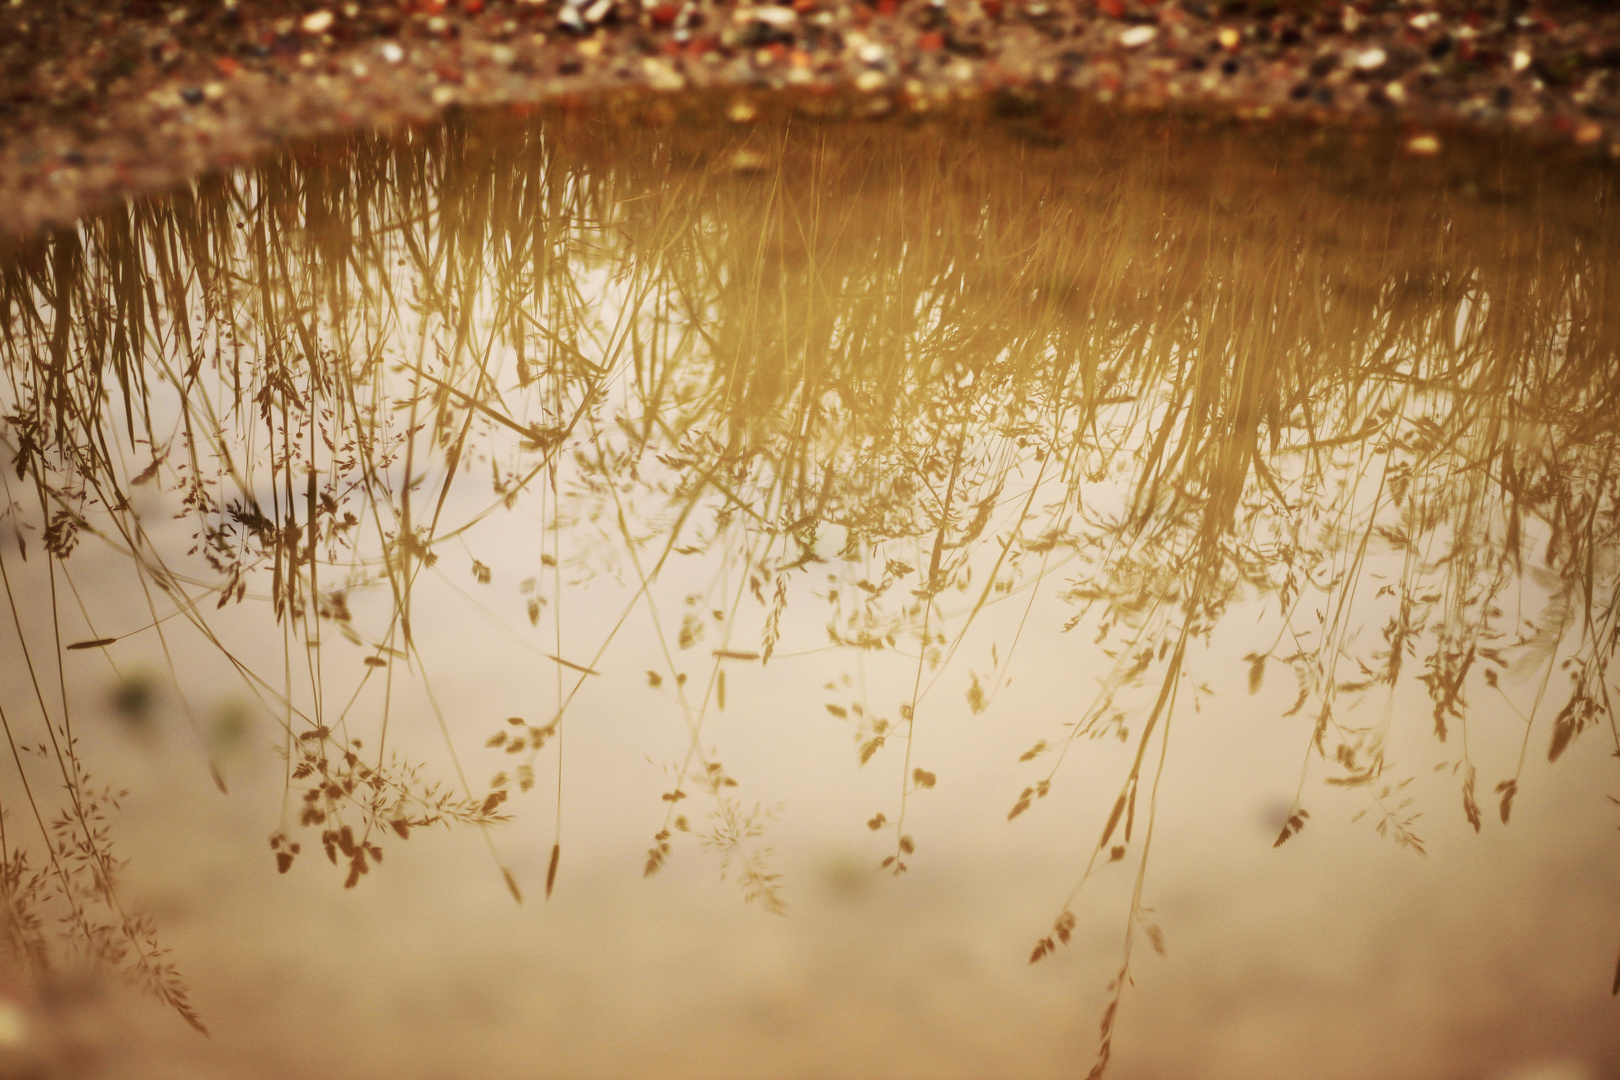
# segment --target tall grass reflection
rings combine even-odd
[[[1521,773],[1480,776],[1468,749],[1469,697],[1503,696],[1524,718],[1523,751],[1557,756],[1597,724],[1620,746],[1608,696],[1616,636],[1617,241],[1610,180],[1482,156],[1404,163],[1163,124],[1076,132],[808,124],[743,129],[607,123],[560,114],[529,123],[491,117],[306,147],[169,197],[105,211],[71,231],[13,249],[0,266],[10,527],[0,570],[45,575],[54,605],[41,625],[10,603],[39,715],[4,717],[13,755],[4,786],[5,931],[17,955],[47,964],[58,917],[76,944],[136,976],[196,1024],[183,984],[117,886],[103,791],[75,750],[67,651],[106,650],[180,619],[218,648],[283,727],[289,806],[270,844],[283,871],[315,844],[352,888],[411,831],[448,822],[489,834],[562,744],[570,703],[632,621],[652,628],[666,665],[648,673],[690,735],[646,856],[650,875],[694,836],[752,901],[783,908],[764,811],[703,735],[737,665],[768,665],[807,619],[830,646],[906,667],[911,693],[879,702],[836,684],[822,708],[851,727],[856,761],[894,773],[893,798],[867,824],[893,840],[883,865],[900,874],[926,844],[907,828],[907,807],[937,784],[913,737],[950,719],[928,694],[939,683],[986,711],[1016,660],[1018,634],[991,642],[988,669],[952,663],[988,609],[1056,591],[1073,604],[1073,651],[1105,670],[1097,690],[1019,756],[1030,780],[1009,798],[1009,820],[1029,812],[1080,764],[1087,741],[1118,738],[1132,753],[1075,885],[1119,861],[1136,875],[1116,993],[1102,1023],[1101,1071],[1136,937],[1161,944],[1143,903],[1158,776],[1176,723],[1189,723],[1209,689],[1190,652],[1238,605],[1260,605],[1267,645],[1245,656],[1251,692],[1270,676],[1298,684],[1291,713],[1313,718],[1296,795],[1276,843],[1307,827],[1311,779],[1363,790],[1369,827],[1421,853],[1407,767],[1388,754],[1402,679],[1421,682],[1468,821],[1509,820]],[[488,723],[493,778],[456,757],[450,729],[468,722],[433,696],[416,597],[424,575],[513,593],[486,603],[544,645],[559,691],[548,714]],[[88,537],[124,552],[150,601],[149,626],[104,626],[69,557]],[[388,733],[392,703],[404,692],[428,696],[451,750],[448,776],[398,752]],[[561,614],[571,585],[602,575],[628,583],[613,632],[585,641]],[[258,604],[283,634],[280,656],[243,652],[220,611]],[[657,587],[677,563],[700,567],[708,584],[673,600]],[[1075,922],[1069,896],[1031,959],[1067,943]],[[564,859],[558,834],[543,889],[550,894]]]

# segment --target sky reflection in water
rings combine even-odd
[[[714,1077],[1082,1075],[1102,1053],[1116,1076],[1603,1076],[1620,1070],[1620,1014],[1608,992],[1620,919],[1608,664],[1616,648],[1616,240],[1610,180],[1481,148],[1434,161],[1396,160],[1381,147],[1095,119],[1052,125],[623,124],[560,114],[526,122],[486,118],[294,151],[171,199],[115,209],[1,262],[6,454],[4,713],[15,755],[1,770],[12,969],[70,971],[87,951],[148,989],[144,999],[65,975],[26,1002],[12,1059],[90,1049],[90,1075]]]

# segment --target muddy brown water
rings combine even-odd
[[[1620,1075],[1620,856],[1610,664],[1616,641],[1620,244],[1612,176],[1485,143],[1414,159],[1368,135],[1280,136],[1161,120],[679,123],[620,124],[559,112],[522,121],[462,115],[439,127],[307,146],[13,250],[0,265],[5,450],[0,702],[12,750],[0,764],[8,909],[0,1075],[142,1077],[1083,1077],[1105,1053],[1112,1077],[1594,1078]]]

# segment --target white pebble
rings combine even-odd
[[[792,8],[774,6],[740,7],[733,11],[733,20],[741,26],[753,22],[761,23],[779,31],[789,30],[797,24],[798,16]]]
[[[678,91],[685,87],[685,79],[669,63],[657,58],[644,58],[643,63],[643,72],[650,87],[657,91]]]
[[[1125,29],[1120,35],[1119,40],[1122,45],[1128,48],[1135,48],[1145,45],[1155,39],[1158,34],[1158,28],[1153,26],[1139,25]]]

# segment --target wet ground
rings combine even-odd
[[[485,0],[295,4],[255,0],[202,4],[23,0],[0,8],[0,230],[15,233],[69,220],[84,208],[133,191],[159,190],[214,166],[236,164],[285,141],[350,129],[420,123],[453,106],[529,107],[584,96],[653,94],[678,111],[688,90],[854,97],[845,110],[859,114],[912,114],[992,98],[1068,90],[1088,102],[1132,112],[1188,112],[1260,123],[1369,124],[1401,133],[1414,153],[1436,153],[1454,130],[1504,130],[1593,156],[1612,156],[1620,142],[1620,16],[1603,4],[1490,2],[1355,3],[1261,0],[1214,3],[1131,0],[882,0],[874,5],[828,0],[765,4]]]
[[[1403,131],[1293,134],[1001,100],[998,116],[851,123],[721,93],[698,123],[645,112],[501,111],[291,148],[165,199],[111,207],[0,262],[6,514],[0,525],[6,969],[0,1068],[56,1077],[978,1077],[1082,1075],[1104,1057],[1115,1077],[1596,1078],[1620,1075],[1614,679],[1620,528],[1611,476],[1620,380],[1613,174],[1482,136],[1414,155]]]

